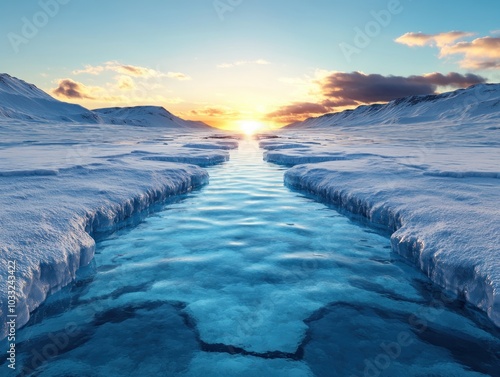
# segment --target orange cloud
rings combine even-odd
[[[500,37],[484,37],[482,38],[478,38],[470,42],[460,42],[454,45],[448,46],[444,46],[441,50],[440,55],[441,57],[457,54],[463,55],[464,59],[459,63],[462,67],[470,69],[496,69],[500,68]]]
[[[84,69],[72,71],[72,73],[76,75],[83,74],[87,74],[98,75],[106,71],[112,71],[124,75],[135,77],[151,78],[152,77],[160,78],[164,77],[168,78],[172,78],[180,80],[189,80],[192,78],[184,73],[176,72],[169,72],[165,73],[157,70],[145,67],[122,64],[116,61],[109,61],[99,66],[86,65]]]
[[[433,34],[427,34],[420,32],[410,32],[405,34],[394,40],[398,43],[413,47],[434,46],[441,47],[446,46],[452,44],[456,41],[463,38],[473,36],[474,33],[459,31],[452,31],[448,32]]]
[[[105,70],[105,67],[101,66],[99,66],[85,65],[85,68],[80,70],[74,70],[72,73],[76,75],[82,74],[86,74],[97,75],[101,73]]]
[[[88,86],[80,82],[69,79],[60,79],[56,88],[49,90],[50,93],[59,98],[88,107],[92,107],[96,104],[100,104],[103,108],[112,104],[116,106],[128,106],[152,104],[178,104],[184,101],[179,98],[168,98],[161,95],[154,95],[150,90],[137,87],[131,77],[127,76],[118,76],[115,84],[109,84],[105,87],[95,86]],[[126,96],[117,90],[123,91],[127,91]]]
[[[311,117],[328,113],[333,111],[335,107],[342,106],[356,105],[357,102],[349,100],[343,100],[341,99],[337,100],[325,100],[321,103],[305,102],[294,102],[291,104],[280,107],[274,111],[266,115],[267,119],[280,124],[287,124],[306,119]]]
[[[290,105],[280,107],[279,109],[269,114],[270,117],[294,116],[299,115],[308,114],[312,114],[325,113],[329,111],[329,108],[321,104],[314,103],[308,102],[295,102]]]
[[[58,81],[58,87],[51,91],[55,96],[60,97],[64,97],[70,99],[95,99],[95,97],[91,95],[92,90],[81,83],[74,81],[70,79],[63,79]]]
[[[198,116],[217,117],[235,117],[239,115],[240,114],[236,111],[235,111],[228,107],[222,106],[206,106],[206,107],[199,109],[195,110],[191,110],[190,114]]]
[[[217,106],[208,105],[197,109],[191,110],[186,109],[186,112],[180,112],[180,115],[187,119],[201,121],[211,125],[212,126],[221,128],[225,129],[229,129],[232,127],[229,125],[234,125],[235,121],[241,117],[241,113],[227,106]]]
[[[124,90],[131,90],[135,89],[135,84],[132,78],[128,76],[126,76],[122,75],[124,76],[119,76],[117,80],[117,85],[119,89]]]
[[[118,73],[125,74],[138,77],[157,77],[161,75],[161,73],[155,70],[149,68],[129,65],[125,65],[111,62],[111,63],[107,62],[106,69],[114,71]]]
[[[440,51],[439,57],[441,58],[453,55],[463,55],[463,59],[459,61],[460,67],[468,69],[496,69],[500,68],[500,37],[483,37],[475,39],[469,42],[465,41],[456,42],[460,39],[473,36],[475,34],[459,31],[454,31],[450,32],[435,34],[413,33],[407,33],[396,39],[396,42],[410,46],[431,46],[438,47]],[[498,35],[498,31],[492,31],[492,35]]]
[[[182,81],[185,80],[191,80],[191,77],[185,74],[178,72],[169,72],[164,76],[170,78],[174,78]]]

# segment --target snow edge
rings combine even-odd
[[[167,176],[163,182],[150,185],[147,189],[136,193],[123,201],[109,202],[105,204],[97,203],[95,207],[82,213],[75,213],[75,217],[71,220],[70,231],[67,235],[70,240],[71,249],[66,245],[54,245],[63,248],[64,260],[39,261],[37,270],[25,271],[17,279],[16,328],[21,328],[29,321],[31,313],[41,305],[49,295],[54,293],[63,288],[74,280],[77,270],[91,262],[95,252],[96,243],[94,237],[96,233],[113,231],[119,228],[120,223],[152,207],[165,201],[171,196],[184,194],[209,183],[209,173],[200,167],[195,167],[191,165],[189,169],[183,169],[181,165],[177,170],[184,170],[184,174],[174,174]],[[0,341],[7,337],[7,297],[2,297],[0,308]],[[9,250],[1,249],[2,253],[9,253]]]
[[[313,194],[322,202],[332,204],[353,214],[362,216],[374,225],[382,226],[391,232],[390,240],[393,251],[408,259],[424,272],[432,281],[446,291],[464,299],[475,307],[486,313],[494,325],[500,328],[500,294],[488,278],[472,267],[469,271],[461,271],[462,280],[456,278],[451,281],[447,279],[446,264],[432,265],[432,258],[427,257],[433,253],[417,233],[408,231],[409,225],[400,212],[389,204],[370,200],[369,197],[352,192],[347,189],[340,189],[330,180],[320,179],[306,170],[301,170],[301,165],[297,165],[284,172],[284,184],[289,188]]]

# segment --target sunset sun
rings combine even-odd
[[[239,128],[244,134],[248,135],[252,135],[261,130],[265,127],[264,126],[262,122],[251,120],[241,120],[243,121],[239,121]]]

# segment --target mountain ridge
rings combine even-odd
[[[17,120],[41,122],[51,121],[70,122],[101,123],[101,119],[91,111],[79,105],[67,103],[57,100],[34,85],[5,73],[0,73],[0,117]]]
[[[157,127],[191,129],[213,128],[202,122],[185,120],[176,116],[161,106],[114,107],[89,110],[82,106],[61,101],[51,96],[34,85],[6,73],[0,73],[0,120],[19,120],[27,122],[36,122],[45,123],[50,122],[128,125],[142,127]]]
[[[309,118],[305,120],[292,123],[284,127],[284,129],[317,128],[333,127],[337,124],[344,125],[381,124],[402,124],[444,120],[453,121],[496,119],[500,117],[500,84],[496,83],[489,84],[477,84],[467,88],[439,94],[417,95],[399,98],[384,104],[361,105],[356,108]]]
[[[161,126],[163,125],[169,128],[197,128],[210,127],[204,123],[189,121],[176,116],[162,106],[156,106],[148,105],[147,106],[115,107],[95,109],[92,111],[98,114],[106,123],[117,124],[123,124],[141,127],[156,126]]]

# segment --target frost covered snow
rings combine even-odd
[[[16,308],[18,327],[28,321],[30,312],[39,306],[48,295],[72,281],[78,268],[88,263],[93,258],[95,242],[91,236],[95,233],[112,229],[121,221],[148,208],[172,195],[183,193],[208,182],[208,173],[201,167],[222,163],[230,157],[227,149],[238,147],[237,141],[209,139],[211,128],[200,123],[183,121],[161,108],[128,108],[126,113],[137,114],[137,121],[127,125],[114,108],[102,116],[81,107],[58,101],[32,85],[2,73],[0,77],[0,217],[0,339],[6,335],[7,279],[8,261],[15,261],[18,294]],[[113,124],[101,124],[104,120],[111,123],[113,118],[110,113],[117,117]],[[160,125],[159,115],[165,121]],[[200,144],[202,137],[208,138]]]
[[[500,326],[500,212],[498,205],[500,200],[500,84],[487,84],[436,96],[410,97],[383,105],[365,106],[352,111],[327,115],[291,125],[280,134],[280,139],[260,142],[267,151],[264,158],[268,161],[293,167],[285,173],[285,184],[293,188],[310,192],[327,202],[365,217],[393,231],[391,239],[393,250],[411,260],[437,284],[486,312],[496,325]]]

